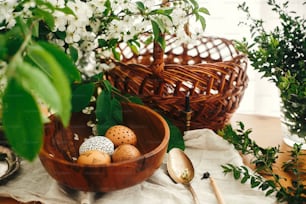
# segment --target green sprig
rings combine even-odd
[[[240,23],[249,27],[250,31],[251,39],[247,40],[245,37],[241,42],[236,43],[237,49],[241,51],[247,55],[253,68],[264,75],[261,75],[273,82],[279,90],[282,103],[282,109],[286,123],[289,128],[290,133],[295,134],[306,140],[306,134],[305,117],[306,109],[305,105],[306,95],[306,63],[305,59],[306,53],[306,20],[304,16],[298,15],[294,12],[289,10],[289,0],[282,3],[272,0],[267,0],[268,5],[274,13],[278,15],[278,22],[271,31],[266,29],[262,19],[256,19],[251,16],[250,10],[245,2],[239,5],[238,9],[243,11],[246,16],[246,20]],[[301,7],[306,5],[305,0]]]
[[[252,131],[249,129],[245,129],[243,122],[238,122],[238,129],[233,129],[232,125],[228,125],[223,129],[218,132],[224,139],[234,145],[234,147],[244,155],[252,155],[253,157],[250,163],[255,165],[254,169],[255,173],[252,173],[246,166],[236,166],[232,164],[228,164],[222,165],[223,171],[226,174],[232,173],[235,180],[240,180],[241,183],[245,183],[249,180],[251,188],[257,188],[265,192],[265,195],[268,196],[274,193],[279,202],[287,202],[291,204],[301,204],[306,203],[306,189],[302,182],[306,174],[306,169],[301,168],[304,164],[300,157],[305,155],[301,149],[301,145],[295,144],[290,152],[291,159],[284,163],[281,168],[286,172],[291,173],[293,178],[290,186],[283,185],[281,181],[286,179],[275,173],[273,167],[277,160],[279,154],[285,153],[280,151],[279,147],[273,147],[263,148],[257,145],[249,136]],[[261,176],[261,174],[267,174],[271,179],[266,179]]]

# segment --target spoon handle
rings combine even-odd
[[[187,184],[185,185],[187,189],[191,192],[193,199],[194,204],[199,204],[199,201],[196,193],[191,185],[192,184]]]

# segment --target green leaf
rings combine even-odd
[[[221,167],[222,167],[224,171],[222,172],[227,173],[228,173],[232,171],[228,164],[224,164],[226,165],[221,165]]]
[[[238,168],[234,168],[233,171],[233,175],[236,180],[238,180],[240,177],[241,173]]]
[[[60,97],[58,93],[50,79],[40,70],[38,68],[34,67],[29,64],[25,62],[23,62],[16,67],[16,73],[15,77],[18,83],[29,93],[33,92],[36,95],[46,103],[54,110],[57,111],[61,110],[61,101]]]
[[[198,9],[198,11],[205,14],[210,15],[210,14],[207,8],[202,7]]]
[[[160,45],[163,50],[165,50],[166,46],[166,42],[164,38],[161,36],[159,36],[157,40],[158,44]]]
[[[6,58],[8,50],[7,51],[6,44],[6,39],[4,35],[0,35],[0,59],[2,59]]]
[[[110,0],[106,0],[104,4],[105,8],[104,13],[103,11],[104,16],[110,15],[108,14],[112,11],[111,4]]]
[[[160,33],[166,33],[167,29],[166,25],[164,23],[161,19],[153,19],[155,20],[151,20],[158,26]]]
[[[170,132],[170,136],[169,143],[167,151],[169,151],[173,148],[179,148],[183,150],[185,149],[185,145],[182,133],[181,132],[178,127],[177,127],[168,119],[164,117],[164,118],[168,124]]]
[[[122,108],[120,102],[116,99],[112,97],[111,92],[106,89],[104,89],[98,97],[97,102],[96,112],[97,124],[98,134],[103,135],[104,135],[105,131],[111,126],[118,124],[122,124],[123,119],[122,118]]]
[[[69,52],[71,57],[74,63],[75,62],[78,60],[78,52],[76,48],[72,46],[69,46]]]
[[[203,30],[205,30],[206,26],[206,21],[204,17],[200,15],[197,15],[197,20],[199,20],[201,24]]]
[[[45,10],[41,9],[37,7],[33,10],[33,15],[36,15],[34,16],[39,17],[43,19],[43,20],[48,26],[52,31],[53,27],[54,29],[55,23],[54,19],[51,13]]]
[[[116,60],[120,60],[120,53],[114,48],[112,48],[112,52],[114,56],[114,57]]]
[[[82,81],[81,80],[81,75],[75,64],[71,58],[60,48],[56,45],[41,41],[40,43],[39,41],[39,45],[49,52],[57,61],[61,67],[65,74],[68,78],[70,82]]]
[[[111,81],[105,80],[102,81],[102,82],[105,90],[110,93],[111,93],[114,88],[110,82]]]
[[[117,122],[113,120],[108,120],[110,121],[103,122],[105,123],[97,124],[97,131],[98,135],[102,135],[101,136],[105,135],[106,131],[111,127],[118,124]]]
[[[198,2],[195,0],[188,0],[191,2],[195,9],[199,7]]]
[[[22,26],[16,26],[9,31],[5,33],[5,38],[6,44],[7,54],[8,56],[12,56],[17,52],[24,40],[24,35],[21,29]]]
[[[133,44],[129,44],[130,49],[131,47],[132,52],[136,54],[137,55],[139,55],[139,52],[138,47]]]
[[[251,188],[254,188],[260,185],[260,182],[256,180],[256,178],[255,177],[251,177]]]
[[[101,124],[106,121],[111,120],[112,116],[111,107],[111,94],[109,91],[103,90],[99,96],[98,96],[96,104],[97,105],[96,109],[96,113],[97,123],[100,124]]]
[[[155,40],[159,38],[160,34],[160,29],[158,24],[155,20],[151,20],[152,27],[153,31],[154,38]]]
[[[170,15],[173,11],[173,8],[169,8],[165,7],[166,8],[161,8],[153,10],[148,14],[153,15],[158,14],[166,16],[171,20],[172,19]]]
[[[61,109],[55,114],[58,114],[62,120],[63,124],[67,126],[70,120],[71,108],[71,94],[70,85],[68,80],[63,70],[64,70],[52,55],[46,50],[42,47],[37,44],[34,44],[28,47],[28,55],[31,60],[42,70],[49,76],[60,97],[61,101]]]
[[[72,112],[79,112],[85,108],[90,102],[91,98],[93,95],[95,88],[95,84],[93,83],[84,83],[80,84],[74,84],[73,87],[74,87],[72,90]]]
[[[265,194],[265,196],[268,196],[272,194],[272,192],[273,194],[275,190],[273,189],[269,189]]]
[[[241,180],[242,185],[243,184],[246,183],[246,180],[247,182],[250,177],[249,175],[244,175]]]
[[[126,96],[130,102],[143,105],[143,103],[141,99],[137,96],[126,95]]]
[[[16,153],[21,156],[27,159],[32,161],[36,156],[39,152],[40,148],[42,144],[43,126],[41,119],[40,112],[38,107],[32,95],[26,91],[13,79],[9,81],[3,97],[3,124],[6,137]]]
[[[75,14],[72,9],[66,6],[62,8],[60,7],[56,7],[55,9],[60,11],[66,14],[70,14],[75,16]]]
[[[112,98],[111,103],[112,117],[114,120],[115,121],[119,124],[120,122],[121,124],[123,119],[122,114],[122,110],[121,103],[116,98]]]
[[[153,38],[154,37],[150,36],[147,38],[146,39],[144,42],[145,45],[148,45],[152,43],[153,42]]]
[[[135,2],[139,11],[142,13],[144,13],[146,8],[145,7],[144,3],[140,1],[136,1],[138,2]]]
[[[264,191],[268,189],[269,187],[269,183],[265,182],[264,182],[258,187],[260,188]]]
[[[29,33],[30,33],[29,28],[29,27],[24,19],[20,16],[19,15],[16,19],[16,21],[15,32],[17,29],[19,33],[17,34],[20,35],[22,33],[23,34],[22,38]]]
[[[66,37],[66,32],[58,31],[56,31],[55,34],[59,39],[64,40]]]
[[[118,45],[118,39],[113,39],[115,38],[111,39],[107,41],[108,45],[106,46],[114,48]]]

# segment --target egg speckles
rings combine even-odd
[[[135,146],[137,143],[137,138],[135,133],[129,128],[125,126],[121,125],[116,125],[111,127],[106,131],[105,136],[105,137],[109,138],[113,143],[115,147],[117,147],[122,144],[130,144]]]
[[[95,136],[85,140],[81,145],[79,149],[79,153],[80,155],[88,151],[93,150],[97,150],[102,151],[110,155],[112,155],[114,151],[114,146],[113,142],[109,139],[103,136]]]

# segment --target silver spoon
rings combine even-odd
[[[195,192],[190,183],[194,176],[194,169],[191,161],[187,156],[181,149],[177,148],[172,148],[168,153],[167,165],[167,169],[170,176],[176,183],[180,183],[184,185],[191,193],[192,194],[194,203],[197,204],[199,203],[197,196]]]

